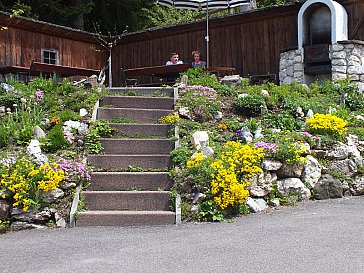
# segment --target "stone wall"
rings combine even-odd
[[[364,41],[342,41],[338,43],[330,46],[330,56],[332,67],[332,72],[329,78],[333,80],[349,79],[351,81],[357,83],[360,91],[364,91]],[[304,62],[302,49],[294,49],[283,52],[280,54],[279,73],[279,82],[289,84],[294,81],[301,83],[310,84],[314,79],[304,74]],[[323,78],[317,77],[317,81]]]
[[[289,50],[281,53],[280,55],[279,72],[279,81],[284,83],[289,84],[295,81],[299,83],[304,83],[303,64],[303,57],[302,50],[296,49],[292,49],[294,50]]]
[[[332,65],[332,80],[348,79],[353,82],[357,83],[361,92],[363,92],[364,88],[364,41],[344,41],[339,43],[331,45],[331,54],[330,54]]]

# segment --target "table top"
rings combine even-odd
[[[143,67],[128,69],[124,70],[128,77],[141,76],[150,76],[167,77],[171,75],[177,74],[190,68],[188,63],[185,64],[171,65],[168,66],[164,65],[159,66]]]

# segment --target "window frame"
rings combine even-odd
[[[42,48],[41,51],[41,62],[43,63],[50,64],[59,65],[59,50],[54,49]],[[56,58],[51,58],[51,54],[55,54],[54,57]],[[45,54],[48,53],[49,53],[49,55],[46,59]],[[52,62],[53,60],[54,62],[54,63]]]

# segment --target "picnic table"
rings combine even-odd
[[[42,74],[45,75],[57,74],[63,77],[78,76],[86,76],[97,75],[99,74],[99,70],[84,68],[74,67],[59,65],[43,63],[35,61],[32,61],[30,67],[16,66],[10,66],[0,67],[0,74],[4,75],[9,74],[24,74],[28,76],[34,76]]]
[[[122,73],[126,75],[122,75],[124,84],[125,86],[130,81],[136,80],[134,85],[141,85],[146,86],[151,85],[149,86],[164,84],[174,84],[175,79],[179,76],[179,73],[187,70],[191,67],[187,63],[186,64],[170,65],[168,66],[164,65],[156,66],[142,67],[126,69],[122,69]],[[139,80],[133,79],[137,77],[151,77],[151,83],[139,83]]]

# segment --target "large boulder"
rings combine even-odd
[[[275,171],[279,170],[282,166],[282,163],[279,161],[267,159],[263,159],[263,169],[269,171]]]
[[[302,181],[310,186],[311,188],[315,186],[315,185],[319,180],[321,176],[321,170],[322,168],[319,162],[315,158],[311,156],[307,156],[307,160],[304,166],[304,169],[301,178]]]
[[[11,203],[9,201],[5,200],[0,200],[0,220],[3,221],[8,219],[10,215]]]
[[[343,186],[340,180],[328,174],[324,174],[316,184],[314,185],[313,190],[314,194],[313,195],[314,199],[323,200],[321,199],[340,198],[343,196]]]
[[[250,184],[249,189],[250,195],[256,197],[263,197],[267,195],[271,192],[273,183],[277,181],[277,176],[275,173],[265,172],[260,172],[259,174],[254,177]]]
[[[199,150],[203,147],[206,147],[208,143],[209,139],[209,137],[207,131],[196,131],[191,137],[191,141],[195,149]]]
[[[248,197],[246,201],[246,204],[252,212],[258,212],[266,210],[268,207],[264,199],[254,199],[250,197]]]
[[[349,159],[346,159],[342,160],[332,161],[330,164],[330,168],[340,173],[350,177],[354,176],[357,171],[358,170],[357,165],[353,160]]]
[[[288,178],[292,177],[299,178],[301,177],[304,166],[304,165],[289,164],[283,163],[282,167],[277,171],[277,174],[279,178]]]
[[[277,187],[278,193],[282,195],[287,197],[292,196],[297,196],[299,202],[300,201],[306,201],[310,199],[311,195],[310,191],[303,183],[299,178],[285,178],[287,179],[279,180],[277,182]]]
[[[350,191],[353,195],[357,196],[358,195],[364,195],[364,176],[358,176],[353,179],[352,183],[349,184]]]

